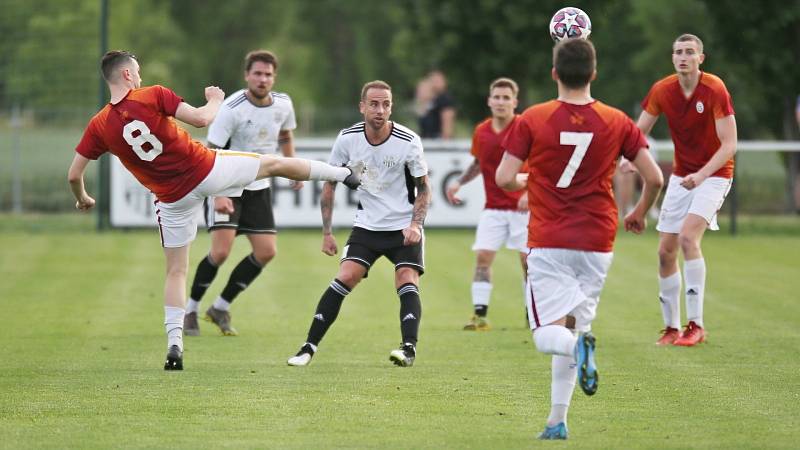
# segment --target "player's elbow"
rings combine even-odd
[[[495,175],[495,181],[498,186],[503,189],[507,191],[511,191],[516,190],[515,181],[515,177],[498,170]]]
[[[660,170],[656,170],[649,174],[649,175],[645,180],[646,183],[651,186],[656,190],[661,190],[664,185],[664,178],[662,173]]]

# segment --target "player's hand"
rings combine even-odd
[[[334,256],[338,253],[338,249],[335,237],[334,238],[333,234],[327,233],[329,234],[323,234],[322,252],[329,256]]]
[[[626,231],[636,233],[634,234],[639,234],[643,233],[646,228],[647,224],[646,218],[646,214],[640,213],[636,207],[624,219],[624,227]]]
[[[96,202],[92,197],[85,193],[80,199],[76,201],[76,209],[83,211],[87,211],[94,207]]]
[[[516,181],[524,187],[520,189],[525,189],[525,186],[527,186],[528,179],[529,177],[529,173],[525,172],[523,173],[518,173],[516,176]]]
[[[701,184],[707,178],[699,172],[696,172],[685,176],[680,183],[682,187],[688,190],[692,190]]]
[[[523,211],[528,211],[529,207],[527,191],[526,193],[522,195],[518,201],[517,206],[517,210],[522,212]]]
[[[214,197],[214,210],[219,213],[224,214],[231,214],[234,212],[234,208],[233,203],[231,199],[227,197]]]
[[[422,235],[421,227],[413,222],[410,226],[402,230],[404,241],[403,245],[408,246],[417,244],[421,241]]]
[[[207,101],[217,101],[222,102],[220,101],[224,100],[225,95],[223,90],[216,86],[209,86],[205,88],[205,96]]]
[[[290,180],[290,186],[292,190],[297,191],[298,191],[303,188],[304,184],[304,182],[303,181],[295,180]]]
[[[462,199],[456,196],[456,193],[460,190],[461,185],[457,180],[447,187],[446,192],[446,196],[449,203],[453,205],[460,205],[463,203]]]

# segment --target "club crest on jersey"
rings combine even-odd
[[[386,168],[390,168],[396,165],[399,162],[392,156],[386,156],[383,161],[382,163]]]
[[[704,103],[703,105],[702,101],[697,101],[696,106],[696,112],[702,114],[704,111]]]

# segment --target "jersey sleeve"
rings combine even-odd
[[[721,80],[714,90],[715,98],[713,112],[715,120],[731,115],[735,114],[733,107],[732,99],[727,89]]]
[[[472,142],[470,152],[470,154],[476,158],[478,158],[480,152],[478,134],[479,136],[478,130],[480,125],[476,126],[473,132],[472,138]]]
[[[642,148],[649,148],[649,145],[644,135],[641,131],[631,119],[625,116],[622,123],[623,131],[623,136],[621,149],[622,156],[631,161],[635,159]]]
[[[659,83],[653,85],[647,95],[643,100],[641,104],[642,109],[653,116],[657,116],[661,114],[662,110],[660,103],[660,92]]]
[[[406,166],[409,170],[410,174],[415,178],[424,176],[428,174],[428,167],[424,157],[421,139],[416,135],[411,142],[409,151],[406,160]]]
[[[523,161],[527,161],[533,139],[530,126],[525,118],[520,118],[514,121],[513,128],[509,130],[501,145],[504,150],[511,155]]]
[[[335,140],[328,163],[333,166],[339,167],[347,165],[349,161],[349,155],[346,149],[344,136],[341,133]]]
[[[178,107],[183,102],[183,98],[179,96],[173,91],[163,86],[157,85],[154,87],[158,100],[159,107],[168,115],[174,117]]]
[[[283,122],[280,129],[283,130],[293,130],[297,128],[295,113],[291,99],[287,99],[287,112],[286,117]]]
[[[95,131],[95,119],[92,119],[86,128],[80,141],[75,150],[75,151],[88,159],[95,160],[107,151],[107,147],[103,142],[101,137]]]
[[[229,141],[233,133],[235,125],[235,119],[233,110],[226,105],[223,105],[219,110],[216,116],[208,128],[207,139],[208,143],[218,148],[226,148]]]

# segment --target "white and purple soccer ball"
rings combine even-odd
[[[573,7],[566,7],[559,10],[552,16],[549,27],[551,37],[557,42],[565,39],[574,38],[578,38],[587,39],[591,32],[591,21],[589,17],[583,10]]]

